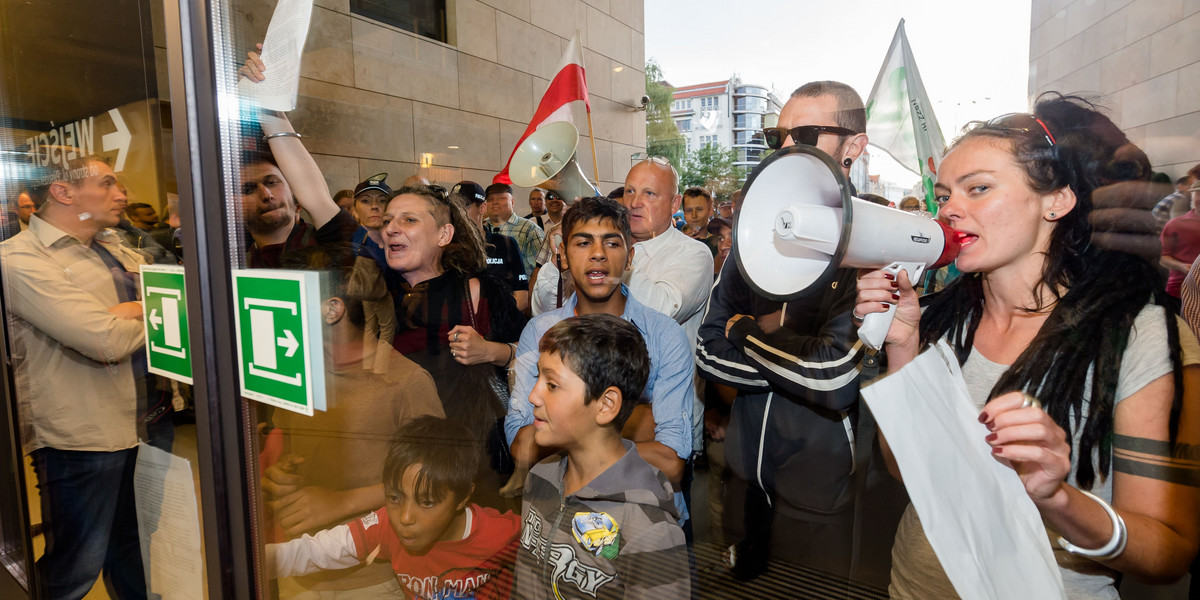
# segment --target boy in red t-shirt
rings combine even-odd
[[[283,543],[267,545],[267,561],[276,577],[307,574],[322,569],[340,569],[379,559],[389,561],[408,599],[460,598],[507,599],[510,594],[519,523],[518,516],[469,503],[481,451],[465,429],[439,417],[420,417],[407,424],[397,433],[384,464],[385,507],[345,524]]]

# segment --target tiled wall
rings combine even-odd
[[[1045,90],[1098,93],[1102,104],[1135,143],[1145,149],[1156,169],[1177,178],[1200,161],[1200,0],[1032,0],[1029,91],[1033,97]]]
[[[621,184],[630,165],[630,155],[645,149],[645,113],[632,111],[644,91],[644,0],[448,0],[449,44],[444,44],[350,13],[348,0],[316,0],[303,60],[299,108],[290,116],[318,161],[332,190],[349,188],[374,173],[385,171],[394,185],[416,172],[447,187],[461,179],[472,179],[486,186],[507,160],[534,111],[572,35],[580,33],[591,104],[601,191],[606,192]],[[264,34],[275,2],[254,3],[256,7],[239,16],[248,23],[247,39]],[[578,156],[586,174],[593,175],[593,162],[587,138],[582,137]],[[527,189],[514,193],[518,214],[526,213]],[[576,123],[585,137],[588,128],[580,110]],[[422,156],[432,160],[432,167],[421,169]]]

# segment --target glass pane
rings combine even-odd
[[[443,36],[383,16],[367,16],[359,3],[315,2],[298,66],[297,102],[282,113],[262,108],[262,86],[290,71],[268,62],[261,74],[254,57],[242,75],[266,81],[239,85],[237,68],[265,37],[276,3],[267,0],[219,0],[215,62],[228,219],[237,233],[225,241],[237,272],[242,333],[237,360],[248,407],[262,434],[246,442],[255,489],[256,540],[277,577],[263,585],[280,597],[357,590],[424,598],[450,594],[506,597],[511,586],[522,592],[560,585],[566,598],[653,582],[663,586],[650,596],[723,598],[733,588],[773,584],[784,596],[886,597],[900,520],[917,530],[905,485],[890,474],[858,394],[872,370],[849,312],[856,281],[814,278],[830,300],[794,280],[815,267],[795,264],[770,224],[787,221],[772,207],[808,197],[817,175],[920,214],[882,213],[927,228],[941,151],[925,159],[869,144],[866,138],[818,132],[813,146],[833,159],[795,177],[794,189],[756,189],[752,176],[814,150],[767,151],[761,127],[850,124],[866,132],[866,103],[820,122],[795,122],[795,52],[768,71],[756,65],[781,52],[769,46],[726,53],[719,44],[678,44],[679,25],[711,28],[712,10],[685,11],[668,2],[445,2]],[[974,54],[945,48],[980,48],[978,29],[948,20],[941,29],[910,30],[931,100],[916,107],[937,116],[951,141],[965,122],[1023,110],[1044,89],[1101,89],[1128,146],[1110,163],[1104,181],[1148,175],[1152,170],[1179,178],[1198,161],[1194,105],[1181,71],[1196,63],[1191,49],[1169,59],[1144,49],[1146,37],[1179,34],[1196,9],[1038,0],[1011,11],[994,11],[989,36],[1005,37],[1004,78]],[[915,4],[899,3],[823,78],[844,80],[858,100],[867,100],[897,23]],[[649,385],[640,385],[640,344],[607,353],[605,342],[630,328],[611,321],[574,348],[566,341],[576,330],[555,324],[593,312],[627,317],[645,345]],[[1029,210],[1025,229],[996,231],[983,208],[956,207],[995,243],[1054,227],[1059,216]],[[1139,180],[1136,232],[1155,265],[1158,228],[1146,211],[1170,192]],[[968,238],[959,265],[985,273],[1009,255],[993,255]],[[816,31],[794,42],[819,57],[841,42]],[[948,269],[921,281],[921,293],[971,275]],[[1138,301],[1165,290],[1150,265]],[[673,203],[679,188],[699,186],[712,197]],[[813,18],[788,5],[775,8],[780,23]],[[828,11],[838,23],[846,7],[820,2],[805,9]],[[756,264],[781,267],[763,280],[749,274]],[[1080,273],[1079,278],[1137,279],[1127,274]],[[603,411],[638,403],[620,429],[622,415]],[[590,115],[580,101],[582,69],[589,93]],[[401,14],[418,3],[376,3]],[[866,136],[877,144],[913,131]],[[613,194],[626,212],[591,196]],[[1127,333],[1136,311],[1110,329]],[[687,547],[695,558],[697,577],[688,576]],[[970,375],[986,394],[996,383]],[[768,293],[765,285],[786,282],[784,293]],[[1004,128],[1044,138],[1031,126]],[[934,491],[948,498],[959,491],[953,484]],[[737,236],[740,261],[727,261]],[[907,101],[896,118],[914,117]]]
[[[190,377],[163,376],[156,348],[187,357],[186,295],[152,298],[142,280],[142,268],[183,269],[177,246],[179,222],[166,61],[166,29],[162,3],[117,0],[96,11],[57,3],[5,3],[0,9],[3,84],[0,88],[3,216],[0,220],[0,259],[6,327],[8,375],[15,381],[13,403],[29,510],[15,521],[31,528],[33,545],[6,566],[27,576],[45,597],[143,597],[147,594],[205,596],[205,577],[198,505],[196,427]],[[21,537],[6,513],[2,535],[6,549]]]

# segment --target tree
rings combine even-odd
[[[734,166],[737,156],[736,150],[724,148],[717,144],[706,144],[697,150],[689,153],[684,161],[680,171],[681,187],[697,186],[706,188],[718,199],[726,199],[734,191],[740,188],[744,175],[741,169]]]
[[[686,154],[686,142],[670,115],[674,88],[665,82],[661,68],[653,59],[646,63],[645,76],[646,92],[650,99],[646,113],[646,147],[648,155],[665,157],[676,167],[680,166]]]

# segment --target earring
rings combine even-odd
[[[1054,212],[1050,212],[1049,214],[1049,218],[1053,219],[1057,217],[1057,214]]]
[[[843,165],[848,168],[852,165],[853,161],[854,160],[846,156],[842,162]]]

